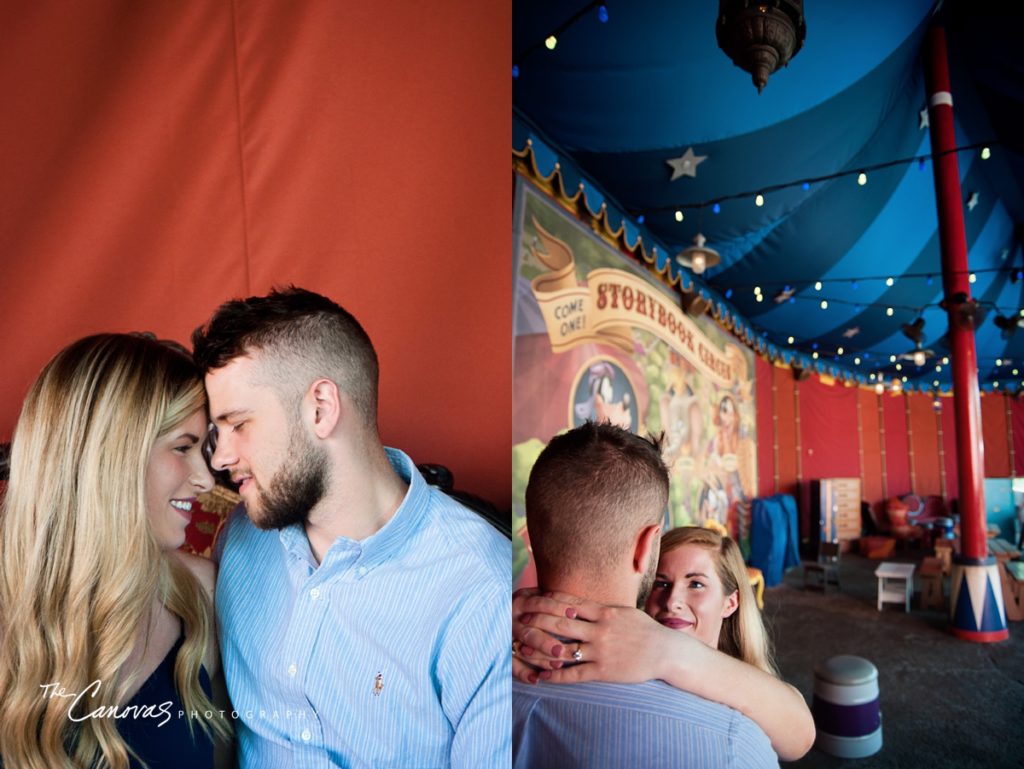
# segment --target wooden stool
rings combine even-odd
[[[949,575],[951,571],[953,544],[951,540],[945,539],[937,539],[934,544],[934,548],[935,556],[941,561],[942,574]]]
[[[820,542],[817,561],[808,561],[802,562],[804,589],[809,587],[827,592],[827,588],[830,582],[834,582],[838,591],[840,588],[838,565],[840,546],[839,542]],[[811,574],[818,575],[812,580],[808,580]]]
[[[924,609],[928,608],[945,609],[945,599],[943,585],[942,561],[938,558],[928,557],[923,560],[918,574],[921,582],[921,597],[920,608]]]

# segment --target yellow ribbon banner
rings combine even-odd
[[[735,375],[728,359],[701,331],[695,322],[679,307],[673,305],[645,279],[626,271],[610,268],[601,268],[590,271],[583,286],[576,280],[576,266],[569,246],[546,231],[534,220],[546,252],[531,247],[532,254],[550,270],[534,278],[531,285],[545,322],[554,353],[585,343],[609,344],[631,354],[635,350],[631,328],[642,328],[663,340],[712,382],[723,387],[729,386]]]

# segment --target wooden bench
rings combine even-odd
[[[999,538],[992,538],[988,540],[988,553],[1000,561],[1010,561],[1019,558],[1021,554],[1019,549],[1006,540]]]
[[[1000,574],[1007,620],[1017,621],[1024,620],[1024,561],[1013,561],[1009,560],[998,564]]]

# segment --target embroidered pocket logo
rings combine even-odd
[[[373,692],[374,696],[379,696],[383,688],[383,679],[382,674],[378,672],[375,678]]]

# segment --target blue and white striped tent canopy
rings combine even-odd
[[[715,32],[717,4],[711,0],[654,0],[589,3],[579,0],[513,0],[513,149],[522,150],[530,140],[539,169],[546,175],[558,162],[568,190],[582,182],[588,207],[595,212],[602,205],[673,270],[693,277],[672,258],[702,232],[723,260],[695,281],[778,358],[868,381],[869,375],[907,376],[910,387],[950,386],[946,313],[938,306],[943,297],[930,138],[921,116],[925,107],[924,42],[929,25],[939,20],[946,28],[959,153],[972,293],[986,313],[976,332],[981,386],[1024,389],[1024,329],[997,327],[995,318],[1019,318],[1024,301],[1024,65],[1018,44],[1024,13],[984,0],[862,0],[857,3],[805,0],[806,42],[787,67],[773,74],[762,94],[717,46]],[[914,348],[900,327],[924,320],[922,347],[936,353],[923,367],[896,357]],[[673,179],[672,159],[692,158],[688,173]],[[544,43],[553,33],[558,41],[552,51]]]

